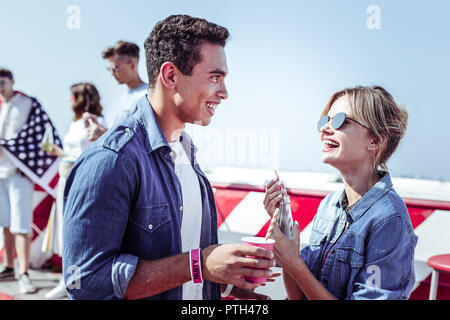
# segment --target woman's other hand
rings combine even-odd
[[[293,237],[289,238],[284,235],[276,224],[274,225],[271,236],[275,241],[273,252],[276,260],[281,267],[289,269],[292,264],[298,262],[303,262],[300,255],[300,228],[297,222],[295,222],[293,228]]]
[[[276,179],[272,179],[266,186],[266,191],[264,201],[264,205],[265,209],[271,217],[272,217],[277,207],[278,208],[279,208],[279,204],[282,199],[283,193],[282,189],[283,187],[282,183],[277,181]]]

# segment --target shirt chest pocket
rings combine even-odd
[[[177,228],[175,228],[175,219],[172,217],[170,208],[168,204],[158,204],[156,205],[151,205],[134,209],[130,216],[127,230],[126,243],[124,248],[130,252],[139,256],[140,258],[152,260],[157,259],[171,255],[177,250]]]
[[[357,273],[359,269],[363,268],[364,264],[364,255],[358,252],[352,248],[345,247],[341,247],[336,250],[336,278],[338,285],[340,289],[346,289]]]
[[[147,233],[154,234],[158,233],[164,230],[165,232],[170,231],[166,228],[170,227],[171,221],[170,209],[168,204],[157,204],[135,209],[130,218],[130,223],[143,231]]]

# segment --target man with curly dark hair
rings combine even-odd
[[[224,47],[229,36],[229,33],[227,29],[210,23],[206,20],[194,18],[187,15],[173,15],[155,25],[154,29],[144,43],[147,65],[149,84],[151,88],[154,88],[160,69],[164,62],[170,61],[180,70],[182,74],[190,76],[194,67],[202,58],[200,54],[201,47],[200,45],[206,42]]]
[[[175,15],[157,23],[145,43],[150,90],[148,95],[138,101],[136,111],[128,118],[111,129],[85,151],[73,168],[67,180],[64,211],[64,242],[63,267],[69,298],[74,299],[217,299],[230,294],[237,298],[265,299],[269,297],[251,291],[260,285],[246,280],[245,276],[262,277],[274,277],[269,268],[274,265],[273,254],[265,249],[237,244],[218,244],[217,229],[217,215],[213,191],[209,182],[196,161],[196,148],[184,129],[186,123],[209,125],[216,108],[228,95],[224,81],[228,71],[224,47],[229,34],[227,29],[205,20],[184,15]]]

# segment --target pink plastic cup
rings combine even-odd
[[[261,247],[268,250],[273,252],[273,248],[274,246],[275,240],[271,239],[267,239],[267,240],[263,237],[244,237],[242,238],[241,239],[243,244],[246,245],[252,246]],[[268,281],[267,277],[257,277],[245,276],[244,278],[248,281],[254,283],[264,283]],[[268,270],[271,268],[266,268],[268,269],[261,269],[264,270]]]

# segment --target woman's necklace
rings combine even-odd
[[[347,213],[351,211],[359,201],[361,198],[357,200],[357,201],[350,206],[348,206],[348,200],[346,195],[343,202],[343,208]]]

